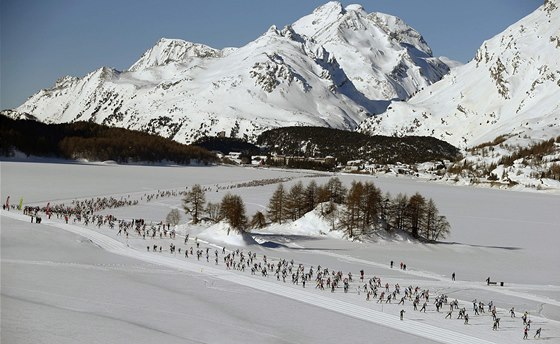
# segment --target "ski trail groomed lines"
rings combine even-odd
[[[42,225],[52,226],[85,237],[109,252],[150,263],[190,272],[207,275],[226,281],[284,297],[369,322],[395,329],[399,331],[443,343],[456,344],[488,344],[492,342],[465,334],[411,320],[401,321],[398,316],[384,313],[364,307],[302,290],[294,289],[266,281],[207,266],[202,267],[197,264],[164,256],[150,254],[128,247],[124,244],[105,235],[79,226],[48,221],[44,221]],[[1,211],[2,216],[27,222],[29,218],[23,215]]]

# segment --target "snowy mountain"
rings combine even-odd
[[[63,76],[52,88],[39,91],[15,110],[20,113],[27,113],[49,123],[87,121],[156,133],[180,142],[191,142],[204,135],[221,135],[251,139],[264,130],[276,127],[307,125],[352,129],[371,115],[383,112],[391,99],[404,99],[441,78],[450,68],[439,59],[433,57],[430,49],[419,33],[394,16],[378,13],[367,13],[358,5],[343,6],[337,2],[329,2],[282,30],[274,26],[255,40],[240,48],[214,49],[205,45],[172,39],[161,39],[125,72],[103,67],[80,78]]]
[[[460,147],[470,147],[493,140],[502,135],[511,139],[508,143],[517,144],[527,139],[536,140],[560,136],[560,11],[558,0],[547,0],[539,9],[509,27],[502,33],[485,42],[476,53],[474,59],[465,65],[454,68],[440,81],[423,89],[406,102],[393,102],[383,114],[368,119],[361,124],[359,130],[366,133],[392,135],[430,135]]]
[[[153,67],[162,66],[174,62],[180,63],[180,62],[188,60],[190,58],[204,58],[221,57],[225,54],[222,51],[214,49],[205,45],[188,42],[185,41],[162,38],[156,44],[156,45],[144,53],[140,59],[129,68],[129,71],[139,71]]]
[[[441,79],[449,70],[448,66],[439,59],[432,57],[432,51],[420,34],[397,17],[380,13],[368,13],[359,5],[350,5],[344,8],[338,3],[332,2],[316,9],[313,13],[298,20],[292,27],[298,34],[310,38],[336,57],[338,63],[358,90],[370,99],[378,100],[405,99],[418,90]]]

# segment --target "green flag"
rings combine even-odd
[[[21,197],[19,203],[19,210],[22,210],[23,198],[24,197]]]

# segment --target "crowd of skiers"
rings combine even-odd
[[[491,316],[492,330],[496,331],[500,330],[500,322],[499,311],[493,301],[486,303],[477,300],[473,300],[472,314],[470,316],[466,306],[461,306],[457,299],[450,300],[446,294],[435,295],[428,289],[410,285],[402,288],[399,283],[391,284],[387,281],[383,282],[380,276],[366,277],[364,270],[360,270],[357,278],[350,272],[346,273],[342,271],[321,266],[306,266],[287,259],[272,259],[264,255],[258,258],[257,253],[250,251],[246,252],[242,249],[228,250],[224,247],[219,248],[207,246],[201,249],[201,241],[197,238],[190,238],[188,233],[184,238],[183,243],[185,247],[178,247],[173,243],[169,243],[169,250],[164,250],[162,245],[147,246],[147,251],[156,252],[168,251],[172,254],[184,252],[184,258],[190,258],[196,256],[197,261],[201,260],[218,265],[222,262],[227,270],[235,270],[241,272],[250,272],[251,275],[274,279],[279,282],[300,285],[306,289],[311,283],[315,289],[332,293],[339,292],[348,293],[354,291],[358,295],[363,295],[366,302],[374,301],[379,304],[393,304],[399,306],[411,303],[414,311],[423,312],[430,310],[440,313],[445,313],[445,319],[460,319],[467,326],[472,316],[480,317],[486,315]],[[531,326],[531,322],[527,311],[522,316],[524,336],[526,340]],[[158,226],[154,229],[158,235],[151,234],[151,238],[166,238],[165,227]],[[542,328],[537,328],[533,338],[540,338]],[[510,317],[515,318],[516,314],[514,308],[509,309]],[[405,309],[399,311],[400,319],[404,320]],[[402,270],[406,269],[405,264],[401,262],[400,266]],[[448,307],[448,311],[443,311],[444,307]]]
[[[358,296],[363,294],[366,302],[376,301],[376,303],[401,305],[412,304],[413,310],[424,313],[430,308],[439,313],[445,313],[445,319],[461,319],[465,325],[469,325],[470,316],[466,306],[461,307],[457,299],[450,300],[446,294],[434,294],[428,289],[410,285],[402,288],[399,283],[391,284],[387,281],[383,282],[380,276],[366,277],[364,270],[360,270],[357,278],[350,272],[346,273],[342,271],[321,266],[306,266],[287,259],[272,259],[263,254],[260,258],[255,252],[238,249],[230,251],[223,247],[219,249],[210,247],[200,248],[201,241],[196,238],[190,239],[188,233],[184,240],[184,245],[188,246],[189,240],[194,240],[190,248],[184,247],[184,258],[190,258],[195,252],[197,260],[205,260],[219,266],[222,261],[227,270],[234,270],[242,272],[250,271],[251,275],[272,278],[279,282],[300,285],[306,289],[311,283],[315,289],[332,293],[339,292],[348,293],[354,290]],[[492,330],[496,331],[500,330],[500,322],[499,311],[493,301],[486,303],[473,299],[473,316],[481,317],[487,314],[492,317]],[[526,340],[531,326],[528,311],[522,315],[524,336]],[[540,338],[542,328],[537,328],[533,338]],[[154,245],[152,251],[161,252],[163,246]],[[173,253],[177,250],[176,246],[172,243],[168,252]],[[511,318],[517,317],[515,311],[513,307],[509,311]],[[405,309],[399,311],[400,319],[404,320]],[[405,270],[405,265],[401,264],[401,269]],[[449,307],[447,311],[443,311],[444,307]],[[147,250],[151,251],[148,245]]]
[[[169,243],[169,250],[163,248],[162,244],[146,245],[147,251],[161,253],[165,251],[182,256],[187,259],[196,255],[197,260],[205,259],[209,263],[211,257],[214,264],[219,265],[221,260],[227,270],[250,271],[251,275],[258,275],[266,278],[273,276],[284,283],[288,280],[295,285],[301,285],[304,289],[312,282],[317,290],[326,290],[334,293],[340,290],[345,293],[355,290],[358,296],[363,294],[367,302],[376,300],[376,303],[403,305],[411,303],[414,311],[424,312],[433,306],[438,314],[445,306],[449,307],[444,318],[454,319],[453,313],[457,311],[457,319],[462,319],[465,325],[469,324],[470,317],[465,306],[460,307],[458,299],[449,300],[446,294],[435,295],[428,290],[415,286],[402,287],[398,284],[383,283],[381,277],[377,276],[366,278],[364,270],[360,270],[359,277],[355,279],[351,272],[346,273],[342,271],[321,266],[306,266],[302,264],[296,264],[294,260],[278,259],[274,261],[265,255],[259,258],[255,252],[245,252],[239,249],[228,252],[224,246],[219,250],[215,247],[200,248],[201,243],[197,238],[191,239],[192,244],[189,248],[189,234],[184,237],[184,247],[177,247],[174,242]],[[104,226],[117,231],[116,235],[128,238],[130,234],[135,233],[137,238],[148,239],[176,239],[176,231],[167,223],[161,222],[148,224],[144,219],[120,220],[111,215],[94,215],[94,213],[102,210],[139,204],[137,200],[132,200],[129,196],[118,199],[111,197],[95,198],[73,202],[68,206],[61,204],[43,207],[24,206],[23,213],[32,217],[31,221],[41,222],[40,211],[50,219],[53,214],[59,219],[85,225]],[[475,299],[472,303],[472,316],[481,316],[487,312],[492,316],[492,330],[496,331],[500,330],[500,320],[496,306],[491,300],[487,305]],[[173,191],[159,191],[154,194],[143,194],[147,202],[161,197],[177,196]],[[526,311],[521,318],[523,325],[523,338],[528,339],[531,323]],[[537,328],[533,338],[540,338],[542,328]],[[512,307],[509,312],[511,319],[516,317],[515,311]],[[400,309],[400,319],[404,320],[405,309]],[[406,270],[406,264],[400,262],[400,270]],[[392,269],[395,263],[391,261],[389,265]],[[451,279],[455,281],[455,272]]]
[[[96,212],[105,210],[138,205],[140,200],[148,202],[166,197],[175,197],[185,195],[187,191],[167,190],[158,190],[153,193],[145,193],[138,198],[134,199],[130,194],[119,198],[109,197],[98,197],[81,200],[74,200],[69,204],[62,203],[52,204],[50,202],[45,206],[25,206],[22,210],[25,215],[36,216],[41,212],[50,219],[54,215],[57,219],[64,218],[67,222],[73,215],[75,220],[79,222],[86,217],[91,217]],[[17,206],[9,204],[9,198],[3,205],[3,209],[17,209]]]
[[[23,198],[20,200],[19,205],[10,203],[10,195],[2,205],[3,210],[22,210],[24,214],[39,219],[39,213],[42,212],[49,219],[54,215],[57,219],[64,218],[67,223],[74,215],[74,220],[78,222],[84,221],[90,223],[87,218],[92,216],[96,212],[105,210],[138,205],[140,201],[149,202],[163,198],[185,196],[190,188],[186,186],[184,190],[173,189],[167,190],[158,190],[152,193],[143,193],[140,197],[128,194],[119,198],[109,197],[99,197],[81,200],[73,200],[71,204],[59,203],[51,205],[49,201],[46,206],[22,206]],[[256,180],[234,184],[223,185],[217,184],[213,186],[203,186],[202,191],[207,192],[239,188],[254,187],[288,181],[296,177],[288,177],[284,178],[276,178]],[[302,177],[314,177],[318,175],[306,175]]]

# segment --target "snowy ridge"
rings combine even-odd
[[[52,88],[41,90],[15,110],[28,113],[47,123],[88,121],[150,132],[188,144],[204,135],[221,135],[251,139],[266,129],[299,125],[323,126],[351,130],[372,114],[383,112],[391,99],[405,99],[420,89],[440,79],[450,69],[444,62],[431,56],[431,51],[420,35],[396,17],[376,13],[368,14],[357,4],[344,8],[337,2],[331,2],[318,8],[311,14],[282,29],[273,26],[254,41],[242,47],[219,50],[203,45],[180,40],[161,39],[125,72],[103,67],[81,78],[69,77],[60,78]]]
[[[487,41],[479,48],[474,59],[467,64],[455,68],[440,81],[422,90],[407,102],[393,102],[384,113],[364,121],[360,126],[359,131],[374,134],[397,135],[430,135],[460,147],[471,147],[481,143],[491,141],[499,135],[526,136],[536,140],[560,136],[560,27],[560,10],[556,0],[549,0],[534,12],[509,27],[502,33]]]
[[[174,62],[183,63],[188,62],[188,58],[209,58],[222,57],[224,52],[212,48],[205,45],[188,42],[183,40],[162,38],[157,42],[155,46],[151,48],[143,54],[141,58],[130,67],[128,71],[137,71],[153,67],[162,66]]]

